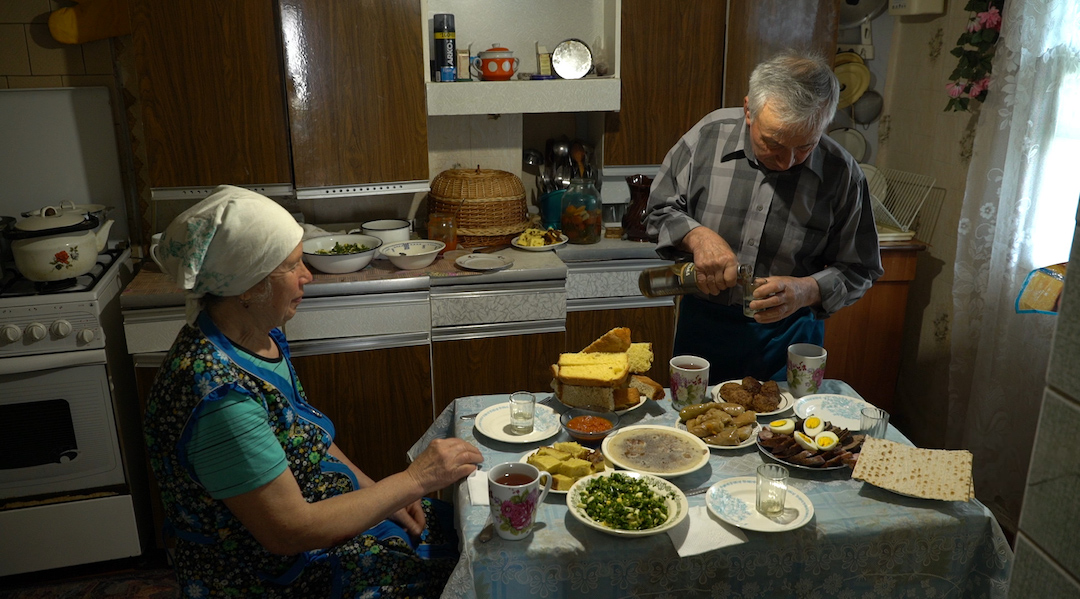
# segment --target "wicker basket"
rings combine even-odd
[[[528,227],[528,217],[524,187],[519,177],[504,170],[474,169],[452,169],[444,171],[435,177],[431,185],[429,212],[449,213],[457,215],[457,238],[460,245],[470,247],[506,244]]]

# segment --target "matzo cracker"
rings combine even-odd
[[[972,467],[972,454],[964,450],[934,450],[917,448],[877,438],[866,438],[851,477],[903,495],[922,498],[957,501],[968,501],[973,498]]]

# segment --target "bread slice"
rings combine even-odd
[[[563,353],[559,358],[557,369],[553,368],[553,373],[560,382],[573,385],[600,387],[625,387],[626,380],[629,373],[629,365],[627,353]]]
[[[639,391],[631,387],[624,389],[616,389],[614,394],[615,410],[620,410],[627,409],[636,405],[642,401],[642,397]]]
[[[648,372],[652,366],[653,360],[652,343],[632,343],[627,351],[630,372],[639,374]]]
[[[666,395],[665,390],[661,385],[649,377],[642,375],[635,374],[630,377],[629,383],[629,387],[640,392],[642,396],[652,399],[656,401],[664,399]]]
[[[560,401],[566,405],[599,411],[613,411],[624,408],[616,406],[622,405],[627,406],[635,405],[639,400],[631,400],[631,396],[638,396],[637,391],[624,387],[618,388],[575,385],[563,383],[557,380],[552,380],[551,385]]]
[[[631,347],[631,333],[629,328],[623,327],[619,327],[611,330],[593,342],[582,351],[582,353],[614,353],[625,352]]]

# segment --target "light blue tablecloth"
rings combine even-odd
[[[908,498],[850,479],[850,470],[811,472],[792,469],[790,484],[810,497],[816,514],[805,527],[781,533],[746,532],[748,542],[680,559],[667,534],[635,539],[618,538],[584,527],[568,513],[564,494],[550,494],[538,513],[538,526],[527,540],[509,541],[497,537],[484,544],[476,540],[488,519],[489,507],[472,505],[464,482],[455,489],[456,512],[464,546],[460,562],[444,592],[444,598],[680,597],[788,598],[1005,597],[1013,553],[991,512],[979,502],[948,502]],[[457,417],[507,400],[507,394],[459,398],[445,410],[421,440],[408,452],[414,457],[434,438],[456,436],[474,443],[485,455],[485,469],[500,462],[516,461],[536,447],[570,439],[563,432],[540,443],[518,445],[495,441],[473,430],[473,421]],[[713,450],[708,467],[672,480],[683,490],[708,485],[733,476],[751,476],[764,459],[753,446],[736,451]],[[622,417],[623,424],[675,424],[678,415],[668,401],[650,401]],[[858,396],[849,385],[829,379],[819,392]],[[891,425],[886,438],[911,444]],[[704,495],[689,497],[690,507],[704,505]]]

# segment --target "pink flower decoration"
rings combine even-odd
[[[963,93],[966,86],[963,82],[955,81],[946,85],[946,90],[948,94],[951,98],[959,98]]]
[[[984,91],[988,88],[990,81],[990,77],[984,77],[984,78],[972,84],[969,90],[969,96],[973,98],[977,98]]]
[[[972,18],[969,22],[966,29],[968,33],[973,33],[982,29],[982,23],[980,23],[978,19]]]
[[[981,26],[990,29],[1000,30],[1001,22],[1001,15],[999,10],[995,7],[991,7],[986,12],[978,13],[976,18]]]

